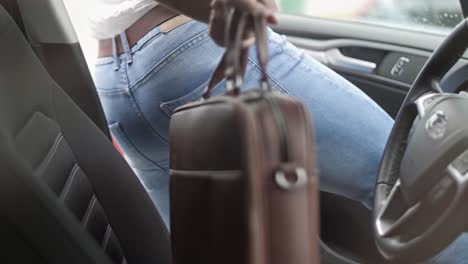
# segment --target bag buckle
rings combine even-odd
[[[282,170],[280,170],[276,172],[274,177],[276,185],[280,188],[286,191],[291,191],[299,189],[307,185],[308,179],[306,170],[302,168],[296,168],[294,171],[293,177],[288,177],[286,173]]]

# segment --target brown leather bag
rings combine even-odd
[[[319,263],[318,184],[312,126],[304,106],[295,99],[277,94],[270,90],[266,74],[262,77],[262,88],[240,93],[241,75],[241,55],[240,40],[247,22],[255,19],[242,15],[231,13],[230,18],[238,16],[236,31],[231,26],[226,32],[233,32],[225,56],[227,92],[224,96],[209,98],[213,82],[209,87],[204,100],[177,108],[172,118],[170,131],[171,165],[170,191],[172,244],[175,263],[180,264],[308,264]],[[267,64],[266,26],[264,20],[254,20],[259,58],[263,67]]]

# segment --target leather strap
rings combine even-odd
[[[269,61],[268,42],[268,37],[267,30],[266,19],[259,17],[254,17],[254,23],[256,39],[256,44],[258,56],[258,60],[261,68],[262,74],[262,84],[268,84],[267,70],[267,66]]]
[[[168,32],[177,27],[192,20],[186,16],[182,16],[178,13],[161,5],[159,5],[149,11],[142,17],[125,31],[130,47],[136,44],[140,39],[157,26],[162,26],[161,30],[164,32]],[[109,57],[113,55],[112,50],[112,39],[106,39],[102,40],[99,40],[99,44],[98,57]],[[120,38],[117,38],[117,51],[119,55],[125,52]]]
[[[248,58],[248,47],[243,47],[243,40],[247,28],[253,24],[258,58],[262,74],[261,81],[263,89],[271,90],[268,80],[266,72],[269,57],[268,54],[266,22],[265,18],[249,16],[236,10],[232,10],[228,14],[225,32],[226,32],[226,39],[227,47],[222,59],[214,72],[206,89],[203,95],[203,99],[210,99],[213,88],[224,78],[227,80],[226,86],[227,92],[231,92],[239,95],[246,69]]]

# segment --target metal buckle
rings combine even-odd
[[[274,178],[277,185],[279,187],[284,190],[289,191],[291,191],[299,189],[307,185],[308,180],[307,173],[304,168],[298,168],[295,170],[296,176],[296,181],[292,182],[286,178],[286,174],[282,171],[277,171]]]

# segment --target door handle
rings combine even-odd
[[[329,50],[323,51],[314,51],[306,50],[305,52],[312,57],[321,63],[328,66],[332,68],[347,70],[352,72],[367,73],[369,74],[374,73],[377,68],[377,64],[372,62],[366,61],[345,56],[338,48],[334,48]]]

